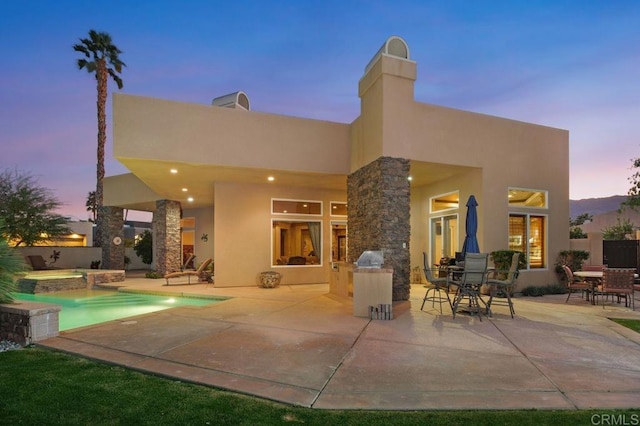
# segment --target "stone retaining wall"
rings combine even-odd
[[[13,304],[0,304],[0,339],[10,340],[24,346],[42,340],[59,335],[59,314],[62,306],[35,302],[20,302]]]
[[[125,280],[125,270],[70,270],[68,271],[44,271],[34,272],[22,278],[17,281],[18,288],[18,292],[32,294],[84,289],[91,289],[100,284],[115,282],[121,282]],[[67,274],[69,276],[61,276]]]

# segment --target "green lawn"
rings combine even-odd
[[[95,362],[82,358],[44,349],[32,347],[0,353],[0,424],[84,425],[276,425],[281,424],[342,425],[450,425],[471,423],[475,425],[592,425],[592,416],[613,415],[628,419],[639,415],[638,410],[598,411],[540,411],[532,410],[510,411],[414,411],[408,412],[324,410],[297,407],[144,374],[123,368]]]
[[[637,332],[640,333],[640,320],[628,319],[621,319],[611,318],[609,319],[613,321],[628,328]]]

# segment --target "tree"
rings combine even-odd
[[[0,218],[0,303],[12,303],[14,299],[13,294],[11,294],[17,290],[17,283],[14,278],[14,274],[22,272],[26,269],[24,258],[17,252],[15,248],[10,247],[7,240],[1,235],[4,235],[4,226]]]
[[[634,233],[634,227],[630,220],[626,218],[622,220],[618,216],[617,220],[617,224],[602,229],[603,235],[603,240],[624,240],[628,239],[628,235]]]
[[[141,258],[142,262],[149,265],[153,262],[153,249],[152,251],[153,243],[152,233],[148,230],[144,232],[136,242],[134,246],[134,250],[137,256]]]
[[[97,226],[94,244],[100,246],[103,232],[102,214],[103,202],[103,181],[105,173],[104,164],[104,156],[106,140],[106,110],[108,77],[110,76],[121,90],[124,84],[118,75],[125,65],[118,56],[122,53],[112,42],[111,36],[107,33],[89,30],[89,38],[81,38],[80,43],[73,46],[74,51],[81,52],[85,56],[77,60],[77,65],[80,70],[85,69],[90,73],[95,73],[97,84],[97,117],[98,123],[97,146],[97,178],[95,196],[95,201],[97,216],[96,220]]]
[[[92,213],[92,217],[88,220],[94,224],[96,221],[96,214],[97,210],[96,199],[96,192],[91,190],[88,194],[87,199],[85,206],[87,211]]]
[[[579,215],[574,219],[570,219],[569,223],[570,225],[570,239],[584,239],[588,237],[584,232],[580,226],[584,224],[587,221],[591,221],[594,216],[588,213],[584,213]]]
[[[4,224],[4,228],[1,232],[3,237],[16,246],[24,245],[31,246],[37,243],[49,240],[53,237],[67,234],[71,232],[67,225],[69,218],[53,212],[61,206],[59,201],[52,195],[48,189],[39,186],[36,180],[31,175],[5,169],[0,175],[0,219]]]
[[[630,160],[633,162],[632,169],[636,169],[636,170],[629,179],[632,185],[628,192],[627,196],[627,200],[622,203],[621,206],[622,209],[627,208],[634,210],[638,209],[640,206],[640,158]]]

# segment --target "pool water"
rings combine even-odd
[[[181,306],[206,306],[226,299],[220,298],[215,299],[207,298],[181,297],[101,290],[77,290],[79,291],[58,292],[51,294],[37,294],[15,293],[15,298],[19,300],[40,302],[61,305],[62,309],[59,314],[59,330],[62,331],[71,329],[158,311]]]

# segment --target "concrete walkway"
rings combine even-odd
[[[415,285],[410,301],[394,303],[394,320],[384,321],[353,317],[351,301],[328,295],[328,285],[303,285],[266,289],[256,287],[218,288],[201,284],[163,287],[164,280],[128,279],[123,285],[134,290],[206,294],[233,298],[207,307],[182,307],[70,331],[39,343],[43,346],[151,373],[312,408],[413,410],[434,409],[541,409],[640,408],[640,335],[607,319],[607,317],[640,319],[640,306],[634,312],[620,305],[592,306],[575,294],[566,305],[562,295],[515,299],[516,317],[511,320],[506,307],[496,307],[491,319],[441,313],[431,308],[419,311],[424,288]]]

